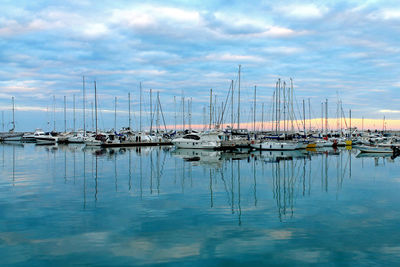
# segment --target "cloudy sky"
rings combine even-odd
[[[0,101],[6,129],[10,128],[11,114],[11,97],[15,96],[17,130],[31,130],[37,127],[48,129],[53,128],[53,95],[56,100],[56,128],[63,131],[63,96],[67,99],[67,128],[73,128],[73,94],[76,100],[76,128],[82,128],[82,75],[86,78],[88,127],[91,126],[91,104],[93,100],[93,81],[96,80],[99,93],[100,127],[110,128],[114,126],[114,97],[117,97],[118,127],[128,125],[128,91],[132,94],[133,125],[135,129],[139,121],[139,82],[143,87],[143,111],[149,111],[149,89],[160,93],[160,100],[167,124],[174,124],[176,110],[179,116],[181,105],[175,108],[174,95],[178,104],[183,97],[192,99],[193,124],[203,123],[203,108],[208,105],[210,87],[217,94],[217,102],[225,101],[231,80],[237,80],[238,65],[242,65],[241,86],[241,121],[250,121],[254,86],[257,85],[257,120],[261,120],[261,102],[265,105],[265,119],[270,118],[273,89],[278,78],[288,81],[291,76],[294,81],[296,98],[300,106],[303,99],[310,99],[312,117],[319,117],[321,113],[321,102],[328,98],[330,115],[336,117],[336,104],[339,97],[342,101],[345,114],[351,107],[354,118],[400,119],[400,55],[400,2],[394,1],[256,1],[193,1],[39,1],[2,0],[1,4],[0,25]],[[143,112],[143,126],[149,123],[149,117]],[[232,108],[228,104],[227,113]]]

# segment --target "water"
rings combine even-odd
[[[398,232],[400,213],[400,159],[366,157],[359,158],[356,150],[282,153],[256,152],[249,156],[190,150],[175,151],[171,148],[116,149],[103,151],[75,146],[61,146],[9,145],[0,145],[0,262],[2,266],[73,265],[191,265],[198,266],[267,264],[274,265],[346,265],[397,264],[400,259],[400,236]]]

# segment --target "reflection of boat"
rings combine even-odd
[[[359,153],[356,157],[357,158],[365,158],[369,157],[373,158],[384,157],[391,157],[392,155],[392,153],[361,153],[363,152]]]
[[[181,158],[186,161],[197,161],[202,163],[211,164],[220,163],[221,159],[221,152],[217,151],[210,150],[204,149],[177,149],[171,152],[171,153],[176,156]]]
[[[392,149],[387,147],[381,147],[367,146],[363,145],[365,146],[360,146],[356,147],[361,151],[359,152],[366,153],[392,153]]]
[[[264,151],[259,153],[259,157],[267,161],[274,162],[282,160],[291,160],[294,158],[303,158],[307,156],[308,155],[299,150],[295,150],[291,151]],[[257,155],[258,153],[254,153]]]

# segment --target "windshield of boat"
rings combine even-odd
[[[185,139],[200,140],[200,137],[196,135],[191,134],[183,136],[184,140]]]

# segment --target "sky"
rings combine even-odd
[[[316,122],[321,115],[321,102],[328,100],[329,117],[336,118],[338,99],[342,102],[343,112],[347,117],[351,108],[355,123],[364,117],[366,122],[381,129],[383,117],[389,122],[386,127],[400,129],[400,55],[400,1],[239,1],[89,1],[83,0],[61,1],[33,1],[3,0],[0,4],[0,104],[5,130],[11,128],[11,98],[15,97],[15,110],[16,130],[53,129],[55,124],[57,130],[64,130],[64,95],[66,99],[67,129],[73,129],[73,99],[75,94],[75,129],[82,128],[82,76],[86,78],[86,118],[88,128],[93,127],[91,107],[94,100],[94,80],[97,84],[100,128],[114,128],[115,96],[117,100],[117,128],[128,125],[128,93],[131,94],[132,127],[137,130],[139,123],[140,82],[142,85],[142,128],[149,126],[149,89],[153,91],[153,110],[158,93],[166,125],[182,124],[182,97],[192,100],[191,124],[202,124],[208,116],[209,92],[211,88],[216,96],[216,113],[228,94],[231,80],[235,81],[234,110],[237,109],[238,66],[241,65],[241,123],[251,122],[253,118],[254,86],[257,86],[256,101],[256,121],[271,120],[273,89],[278,78],[287,83],[293,78],[297,106],[301,107],[303,99],[311,105],[311,116]],[[225,112],[226,122],[230,122],[231,106],[229,102]],[[260,113],[264,102],[264,116]],[[185,121],[190,121],[186,112]]]

